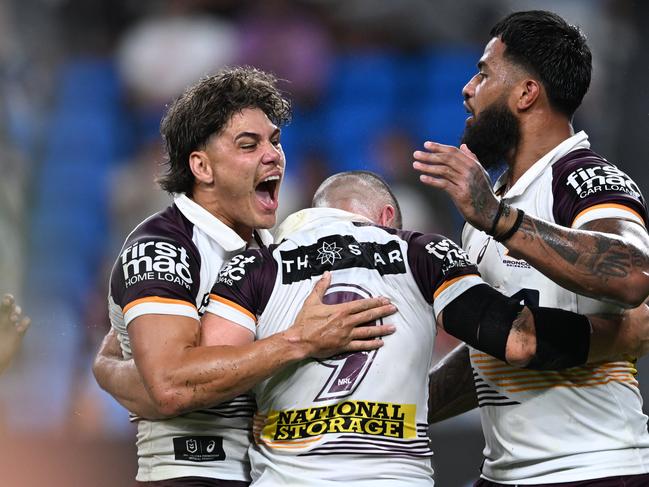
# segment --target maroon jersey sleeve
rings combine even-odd
[[[467,254],[451,240],[440,235],[430,234],[420,234],[414,233],[407,237],[408,245],[408,260],[415,280],[422,294],[431,305],[439,292],[452,283],[464,277],[471,276],[479,276],[478,268],[470,260]]]
[[[126,324],[139,315],[152,313],[159,314],[177,314],[198,317],[196,303],[200,285],[200,255],[191,239],[191,224],[184,220],[175,207],[171,207],[164,212],[156,215],[142,224],[129,236],[116,261],[111,274],[110,290],[112,299],[123,311]]]
[[[553,165],[552,193],[554,198],[553,215],[557,224],[568,227],[578,227],[588,221],[601,218],[630,218],[646,226],[648,221],[646,203],[636,183],[626,174],[589,149],[581,149],[569,153]]]
[[[210,294],[210,302],[206,310],[250,328],[250,320],[256,323],[257,318],[264,310],[272,293],[277,273],[277,264],[272,255],[270,248],[248,250],[234,257],[222,268]]]

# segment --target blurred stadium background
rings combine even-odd
[[[33,321],[20,354],[0,381],[0,485],[10,487],[45,485],[54,487],[131,485],[135,470],[134,430],[123,410],[96,386],[89,368],[98,343],[109,327],[106,314],[107,274],[126,233],[143,218],[167,205],[168,197],[155,188],[153,176],[162,157],[158,126],[165,104],[200,77],[225,65],[250,64],[271,71],[288,81],[282,87],[292,94],[296,115],[282,135],[288,166],[282,193],[281,215],[307,205],[314,188],[330,173],[350,169],[371,169],[384,175],[396,189],[404,209],[404,227],[459,237],[461,221],[445,197],[420,187],[410,167],[412,150],[428,139],[457,144],[465,119],[460,90],[473,73],[493,21],[513,10],[542,8],[556,11],[586,31],[594,56],[594,81],[574,124],[590,134],[594,149],[629,173],[646,193],[649,189],[647,130],[649,126],[649,30],[649,3],[638,0],[299,0],[140,0],[1,0],[0,11],[0,293],[14,292]],[[431,428],[438,484],[442,487],[463,487],[478,475],[483,442],[476,413]],[[436,354],[441,355],[455,344],[452,339],[440,337]],[[649,367],[641,360],[638,375],[642,386]]]

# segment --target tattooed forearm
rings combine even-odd
[[[567,235],[565,229],[551,225],[539,220],[534,220],[526,216],[521,227],[524,233],[532,239],[537,239],[550,248],[565,262],[576,267],[580,274],[584,273],[607,280],[612,277],[621,278],[628,277],[632,264],[630,249],[628,245],[614,237],[594,234],[583,235],[579,242]]]
[[[596,244],[597,252],[593,257],[595,274],[607,279],[610,277],[623,278],[627,277],[633,265],[632,260],[632,256],[627,245],[622,242],[608,238],[597,236],[597,240]]]
[[[649,292],[649,241],[645,230],[636,224],[622,220],[599,220],[586,225],[579,230],[559,226],[525,215],[515,239],[511,239],[506,243],[512,256],[524,259],[534,267],[562,286],[575,292],[596,298],[610,300],[624,306],[637,306]]]
[[[646,254],[635,248],[631,248],[631,258],[633,266],[639,268],[645,268],[649,267],[649,256]]]
[[[552,226],[542,221],[532,219],[526,216],[521,226],[521,230],[528,239],[539,239],[563,259],[566,263],[577,266],[583,272],[592,271],[593,275],[607,279],[611,277],[624,278],[628,275],[633,264],[631,248],[623,242],[613,237],[601,235],[592,235],[584,236],[580,245],[574,239],[567,237],[565,229]],[[639,252],[635,252],[638,262],[642,261]]]
[[[533,220],[527,215],[523,219],[519,231],[521,235],[524,240],[535,240],[537,233],[536,226]]]
[[[574,242],[567,238],[564,234],[561,229],[553,227],[540,220],[534,220],[526,215],[521,225],[521,230],[525,236],[531,240],[537,239],[544,243],[557,253],[564,261],[574,265],[579,258],[579,252],[574,247]]]

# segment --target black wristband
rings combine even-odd
[[[506,347],[511,328],[514,321],[523,307],[518,300],[507,297],[486,284],[478,284],[465,291],[448,304],[443,310],[443,328],[451,335],[465,342],[469,345],[502,361],[506,361]]]
[[[525,368],[536,370],[558,370],[583,365],[587,362],[590,347],[591,331],[591,325],[587,317],[576,313],[558,309],[551,308],[528,306],[534,317],[536,333],[536,354]]]
[[[487,233],[488,235],[493,236],[494,236],[495,230],[504,210],[505,204],[502,198],[499,202],[499,205],[495,216],[493,220],[492,225],[490,229]]]
[[[520,209],[517,209],[518,213],[514,224],[508,231],[503,234],[499,236],[494,236],[494,239],[499,242],[504,242],[513,236],[516,231],[518,230],[522,223],[523,219],[525,215],[524,211]]]

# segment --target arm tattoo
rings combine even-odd
[[[579,253],[573,248],[574,244],[554,228],[539,220],[535,221],[526,214],[520,228],[525,239],[534,240],[538,238],[540,241],[544,242],[549,246],[566,261],[574,265],[577,261],[579,257]]]
[[[488,210],[487,206],[487,202],[491,193],[491,188],[480,183],[474,178],[469,184],[469,189],[471,196],[471,203],[474,209],[478,213],[482,213]],[[497,211],[497,207],[490,209],[489,214],[485,214],[485,218],[489,221],[493,221]]]
[[[628,247],[621,242],[614,240],[606,239],[598,237],[596,243],[598,255],[593,256],[593,260],[598,260],[595,263],[595,269],[596,273],[603,276],[623,278],[627,276],[632,266],[632,255],[630,255]]]
[[[503,216],[505,217],[509,217],[511,213],[511,207],[507,204],[506,203],[503,209]]]
[[[649,266],[649,259],[646,254],[644,254],[636,248],[632,248],[631,253],[632,265],[635,267],[640,267],[640,268],[644,267]]]
[[[647,259],[641,252],[616,238],[603,235],[592,234],[582,237],[583,241],[580,245],[574,240],[565,235],[563,230],[540,220],[533,220],[526,215],[521,226],[521,231],[524,239],[532,241],[538,239],[542,244],[552,249],[562,260],[571,265],[577,267],[579,271],[601,278],[606,281],[610,278],[626,278],[634,267],[640,267],[646,265]]]
[[[527,215],[525,215],[521,224],[519,230],[522,234],[522,238],[525,240],[535,240],[536,233],[536,227],[534,223],[531,218]]]

